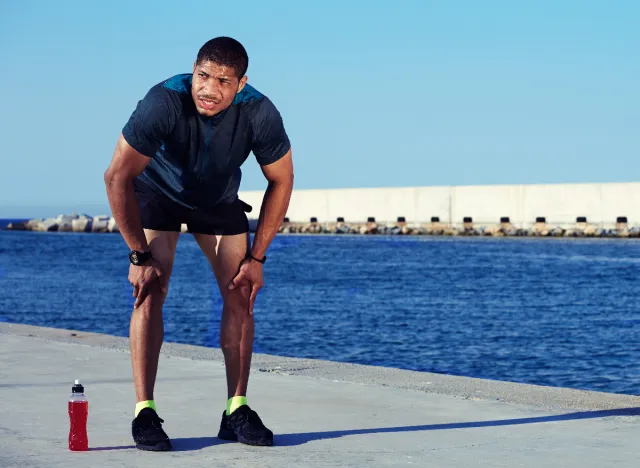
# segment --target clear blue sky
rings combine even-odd
[[[640,1],[431,1],[256,1],[24,1],[0,2],[0,133],[0,216],[50,216],[62,211],[109,212],[102,178],[121,128],[149,87],[174,74],[190,71],[198,49],[207,39],[228,34],[243,42],[250,56],[249,82],[271,98],[280,109],[293,144],[297,188],[631,181],[640,180]],[[243,190],[263,189],[266,184],[252,156],[244,166]]]

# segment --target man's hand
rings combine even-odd
[[[250,292],[249,305],[249,315],[253,315],[253,309],[256,297],[259,290],[264,285],[262,264],[250,258],[247,258],[242,261],[238,272],[228,285],[229,290],[233,290],[239,287],[244,296],[245,295]]]
[[[147,264],[138,266],[134,265],[130,265],[129,277],[128,278],[133,287],[133,297],[136,298],[133,308],[137,308],[143,303],[147,296],[153,281],[159,281],[161,290],[163,293],[167,293],[167,286],[164,273],[161,264],[152,258]]]

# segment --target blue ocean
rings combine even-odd
[[[279,235],[271,246],[264,269],[266,284],[256,303],[256,351],[275,355],[316,358],[518,382],[640,395],[640,240],[573,239],[522,239]],[[82,330],[127,336],[133,299],[128,281],[128,248],[119,234],[40,233],[0,231],[0,321]],[[221,301],[210,267],[192,237],[184,234],[179,241],[173,277],[164,312],[166,341],[218,347]]]

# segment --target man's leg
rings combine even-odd
[[[133,310],[130,323],[130,346],[135,390],[136,394],[136,402],[154,400],[154,389],[160,352],[163,341],[164,333],[162,309],[166,296],[160,289],[157,281],[150,286],[148,295],[140,307]],[[168,279],[171,274],[179,232],[145,230],[145,235],[154,259],[161,263],[165,275]]]
[[[238,272],[241,262],[247,255],[249,243],[249,233],[244,234],[219,236],[194,234],[200,246],[212,265],[223,300],[220,341],[225,360],[227,379],[227,411],[223,415],[218,437],[225,440],[232,440],[251,445],[268,446],[273,445],[273,433],[265,427],[258,415],[248,405],[246,399],[251,362],[254,333],[254,318],[249,313],[250,288],[248,282],[233,290],[228,290],[228,285]]]
[[[249,288],[247,284],[233,290],[228,290],[228,285],[237,273],[241,262],[247,255],[250,237],[246,234],[222,236],[199,234],[193,234],[199,245],[211,264],[216,277],[223,301],[223,307],[220,334],[220,344],[224,355],[226,367],[228,398],[239,396],[246,396],[250,370],[254,333],[254,323],[253,316],[249,314]]]

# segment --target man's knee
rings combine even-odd
[[[148,287],[146,297],[140,306],[135,311],[151,318],[162,315],[162,309],[166,296],[166,292],[163,292],[159,282],[156,278]]]
[[[224,311],[235,316],[249,315],[249,307],[250,287],[242,285],[235,289],[227,292],[224,298]]]

